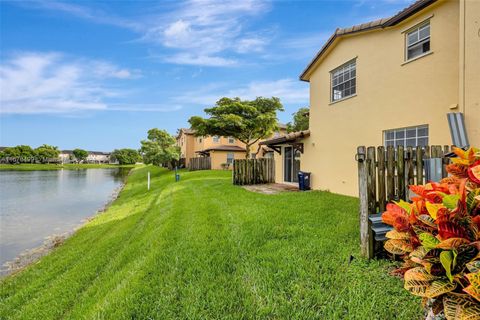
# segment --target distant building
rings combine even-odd
[[[88,151],[88,155],[85,161],[83,162],[88,163],[111,163],[111,154],[110,152]],[[75,156],[73,154],[73,150],[63,150],[61,151],[60,152],[59,157],[62,163],[65,163],[76,162]]]
[[[225,164],[231,167],[234,159],[245,159],[246,153],[245,144],[238,140],[232,137],[210,136],[195,136],[195,131],[187,128],[182,128],[178,130],[177,138],[177,145],[180,149],[181,154],[181,158],[187,166],[191,158],[200,157],[211,157],[212,169],[222,169]],[[273,151],[265,146],[260,146],[258,142],[250,147],[250,155],[252,158],[269,157],[273,157]],[[286,133],[286,125],[282,124],[278,124],[278,131],[274,133],[271,137],[275,137],[280,136]]]

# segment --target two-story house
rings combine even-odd
[[[410,146],[451,145],[452,141],[447,113],[463,113],[467,135],[471,146],[480,146],[480,0],[420,0],[391,17],[336,30],[301,74],[300,79],[310,83],[310,130],[263,142],[270,147],[277,148],[281,153],[276,155],[276,182],[295,182],[295,174],[299,169],[312,173],[311,182],[313,188],[349,195],[358,195],[357,168],[354,157],[358,145]]]
[[[234,137],[212,136],[195,136],[195,130],[183,128],[178,130],[177,138],[177,146],[179,146],[181,154],[181,160],[183,158],[187,167],[190,159],[196,157],[211,157],[211,169],[223,169],[226,165],[231,168],[234,159],[245,159],[246,153],[245,144]],[[250,147],[251,157],[260,157],[269,156],[273,151],[265,146],[261,146],[258,141]],[[272,137],[283,135],[286,131],[286,126],[283,124],[278,124],[279,130],[272,135]]]

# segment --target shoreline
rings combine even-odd
[[[79,224],[73,227],[72,229],[60,234],[52,234],[46,237],[41,245],[33,248],[27,249],[21,252],[13,259],[4,263],[4,264],[0,266],[0,279],[13,275],[39,260],[43,257],[51,252],[56,248],[62,245],[66,240],[91,221],[103,213],[107,211],[110,206],[119,198],[120,194],[127,184],[127,180],[134,168],[132,167],[128,174],[125,176],[125,180],[116,188],[113,191],[108,198],[105,204],[100,207],[100,209],[96,210],[94,214],[80,220]]]
[[[68,170],[91,169],[97,169],[120,168],[134,168],[138,165],[128,165],[106,164],[29,164],[25,163],[23,164],[0,164],[0,171],[36,171],[63,170],[61,169]]]

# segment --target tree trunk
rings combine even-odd
[[[245,148],[246,152],[245,158],[248,159],[250,155],[250,144],[246,144]]]

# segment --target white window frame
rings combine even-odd
[[[403,141],[403,147],[411,146],[407,144],[407,140],[415,139],[415,145],[411,147],[415,147],[419,145],[418,143],[419,139],[426,139],[426,147],[429,143],[429,125],[417,125],[419,126],[414,126],[401,128],[384,130],[383,133],[383,143],[386,148],[390,142],[393,142],[392,146],[396,147],[398,146],[397,141]],[[407,131],[411,131],[415,129],[415,137],[407,137]],[[426,135],[419,135],[419,129],[426,129]],[[397,138],[397,132],[399,133],[403,131],[403,138]],[[387,134],[393,133],[393,138],[387,138]],[[425,145],[421,145],[422,147]]]
[[[330,71],[330,102],[332,103],[344,100],[357,94],[357,81],[356,58],[353,59]],[[335,99],[334,88],[350,81],[355,79],[355,85],[349,88],[354,88],[355,92],[349,94]],[[334,85],[335,78],[339,79],[341,75],[343,78],[346,72],[350,73],[352,71],[352,67],[355,75],[350,77],[346,80],[344,79],[338,83]],[[337,71],[340,74],[336,75]]]
[[[431,52],[431,30],[430,19],[428,19],[411,28],[407,31],[405,33],[404,47],[405,53],[404,52],[406,62],[412,60],[416,59]],[[420,46],[427,42],[427,39],[429,43],[429,47],[428,51],[424,52],[412,57],[408,57],[408,50],[415,46]],[[420,39],[420,30],[428,26],[429,31],[427,36]],[[414,33],[417,33],[417,40],[413,43],[409,45],[409,36]]]
[[[226,163],[229,164],[233,164],[233,160],[235,159],[235,153],[233,152],[227,152],[227,156]],[[232,157],[229,157],[229,155],[232,155]]]
[[[213,142],[215,143],[219,143],[220,141],[220,137],[217,135],[216,135],[211,138],[213,138]]]

